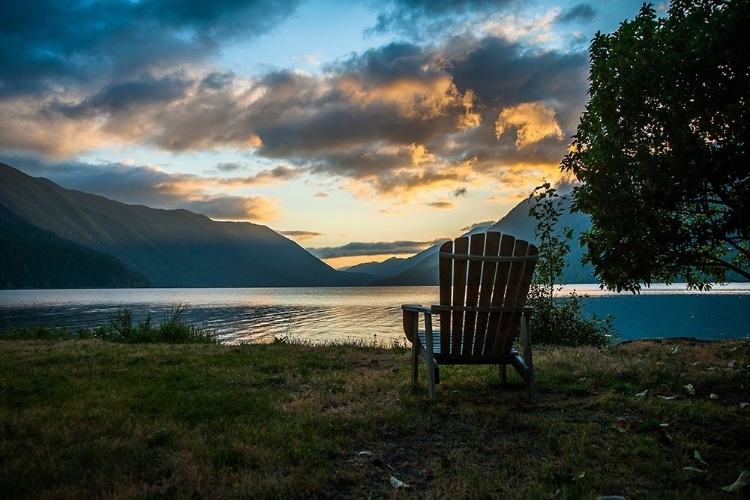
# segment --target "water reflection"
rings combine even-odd
[[[226,343],[267,342],[277,337],[288,337],[315,342],[338,340],[378,341],[386,344],[403,339],[400,305],[406,303],[429,305],[438,301],[438,287],[363,287],[357,288],[158,289],[78,290],[36,290],[0,291],[0,331],[13,327],[42,325],[46,326],[91,327],[105,324],[116,314],[126,308],[132,311],[134,321],[141,321],[150,316],[155,323],[168,319],[179,304],[190,306],[183,319],[215,332],[221,341]],[[585,302],[585,311],[603,316],[613,313],[615,327],[620,331],[622,339],[689,336],[706,339],[741,338],[750,336],[750,285],[744,284],[716,288],[709,293],[688,292],[684,286],[656,286],[638,296],[601,291],[596,285],[567,286],[565,292],[575,289],[579,294],[591,296]]]
[[[185,320],[214,331],[224,343],[266,342],[278,337],[289,337],[309,341],[343,340],[376,341],[387,343],[403,338],[401,322],[401,303],[432,304],[438,299],[437,287],[379,287],[375,288],[269,288],[245,289],[44,290],[0,291],[0,331],[12,327],[42,325],[63,325],[72,328],[102,325],[124,308],[131,310],[135,321],[141,321],[150,316],[155,323],[167,319],[179,303],[191,306],[184,316]]]

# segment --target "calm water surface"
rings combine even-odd
[[[359,340],[389,343],[403,338],[401,322],[401,304],[408,303],[428,305],[437,302],[438,287],[362,287],[358,288],[232,288],[210,289],[117,289],[95,290],[22,290],[0,291],[0,331],[13,327],[40,325],[67,326],[72,327],[105,325],[113,315],[125,308],[131,310],[136,321],[150,316],[156,323],[165,320],[178,305],[189,305],[185,319],[216,332],[221,341],[226,343],[267,342],[277,337],[290,337],[315,342],[334,340]],[[750,284],[715,287],[711,292],[698,293],[686,291],[684,285],[656,286],[638,296],[601,292],[596,285],[569,285],[564,292],[574,289],[580,294],[587,294],[586,311],[601,316],[613,314],[622,339],[670,337],[694,337],[707,340],[750,337]]]

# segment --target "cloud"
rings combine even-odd
[[[559,140],[563,139],[562,129],[556,119],[554,110],[541,103],[523,103],[517,106],[503,109],[495,123],[495,132],[498,139],[510,128],[515,128],[517,136],[515,143],[518,148],[522,148],[540,141],[548,137],[552,137]]]
[[[320,259],[327,259],[343,257],[362,256],[395,255],[415,254],[436,243],[434,242],[396,241],[394,242],[354,242],[338,247],[307,248],[307,250]]]
[[[4,68],[0,80],[0,96],[33,95],[74,87],[91,88],[108,81],[116,83],[153,70],[203,62],[216,53],[224,42],[241,37],[245,39],[257,37],[271,30],[276,24],[294,13],[299,2],[295,0],[285,2],[218,0],[207,2],[184,2],[173,0],[151,0],[147,2],[117,2],[104,0],[87,2],[5,2],[0,17],[0,66]]]
[[[260,196],[238,196],[227,194],[217,195],[210,192],[211,188],[223,185],[224,179],[212,177],[201,177],[189,174],[169,173],[154,167],[145,165],[137,166],[117,163],[94,164],[75,161],[55,163],[48,163],[26,157],[11,157],[5,161],[33,176],[45,177],[68,189],[74,189],[102,196],[125,203],[144,205],[157,208],[176,209],[181,208],[222,220],[243,220],[259,222],[273,221],[279,214],[278,200]]]
[[[459,187],[451,194],[455,197],[466,197],[467,195],[467,188],[463,187]]]
[[[279,213],[276,200],[260,196],[237,196],[215,195],[197,194],[190,198],[179,202],[179,206],[190,211],[206,215],[213,219],[225,220],[272,221],[278,217]]]
[[[477,19],[489,14],[513,5],[513,0],[434,0],[430,1],[416,0],[383,0],[375,3],[385,10],[378,15],[376,24],[366,32],[373,34],[381,34],[394,33],[413,40],[421,40],[439,33],[444,35],[446,30],[451,28],[458,29],[464,24],[474,24]]]
[[[443,210],[449,210],[455,208],[456,204],[452,202],[448,201],[441,200],[439,201],[429,202],[425,204],[432,208]]]
[[[293,230],[288,231],[277,231],[282,235],[290,237],[298,241],[304,241],[323,235],[321,233],[309,231]]]
[[[491,220],[487,220],[489,221],[484,221],[475,223],[469,226],[464,227],[460,229],[463,232],[468,232],[477,229],[481,228],[481,229],[485,230],[496,223],[498,221]]]
[[[252,175],[244,177],[237,177],[222,179],[218,183],[227,186],[248,186],[274,184],[286,182],[294,179],[300,176],[305,172],[302,169],[294,168],[284,165],[279,165],[271,169],[266,169]]]
[[[239,170],[242,168],[240,164],[235,162],[224,162],[218,163],[215,167],[215,169],[221,172],[231,172]]]
[[[586,22],[587,21],[591,21],[596,15],[596,9],[587,3],[579,3],[561,12],[558,18],[558,22],[565,23],[580,21]]]
[[[36,77],[13,83],[0,77],[0,103],[5,118],[0,123],[0,153],[41,155],[58,164],[92,151],[138,145],[175,153],[228,150],[274,162],[280,165],[242,177],[210,179],[209,185],[234,188],[284,182],[310,174],[345,187],[355,195],[425,202],[439,193],[459,192],[499,181],[522,183],[525,167],[529,176],[556,169],[565,149],[558,139],[574,132],[586,99],[588,59],[585,52],[532,51],[501,36],[464,34],[431,40],[429,46],[403,42],[384,45],[324,66],[322,74],[312,75],[283,69],[249,77],[211,67],[204,54],[214,54],[221,41],[239,36],[245,28],[251,37],[270,28],[266,21],[253,21],[240,16],[252,9],[268,9],[269,22],[281,20],[295,7],[272,7],[248,1],[243,8],[222,0],[215,6],[189,8],[180,3],[171,14],[165,3],[103,6],[100,15],[85,3],[82,19],[124,21],[133,20],[130,9],[143,8],[144,19],[166,27],[163,36],[172,40],[172,60],[154,43],[154,53],[126,72],[124,66],[130,59],[121,54],[101,55],[99,44],[110,46],[115,35],[86,25],[81,39],[92,41],[92,49],[79,48],[61,34],[49,42],[59,52],[88,61],[85,67],[70,67],[70,77],[58,78],[46,65]],[[390,13],[419,13],[427,20],[450,20],[452,16],[491,12],[496,2],[464,0],[460,2],[386,2]],[[181,45],[205,29],[206,34],[193,49]],[[237,164],[216,165],[221,175],[240,170]],[[2,48],[1,57],[26,57],[33,73],[32,55],[14,55]],[[129,39],[125,41],[137,53],[148,46]],[[59,83],[50,93],[50,77]],[[27,90],[8,90],[17,83]],[[44,17],[40,25],[49,27],[51,21]],[[508,138],[515,129],[516,143]]]

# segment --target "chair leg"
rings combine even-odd
[[[418,381],[419,361],[419,344],[415,341],[412,345],[411,359],[412,379],[412,383],[416,385]]]
[[[498,367],[500,380],[502,385],[506,384],[507,378],[507,365],[505,364],[500,364]]]
[[[431,401],[436,401],[436,375],[437,367],[434,359],[430,356],[426,356],[427,373],[428,385],[428,394]]]

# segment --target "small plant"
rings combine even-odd
[[[211,331],[183,321],[183,316],[188,309],[188,305],[178,304],[172,311],[170,316],[162,323],[158,327],[154,327],[150,315],[135,325],[132,310],[125,308],[110,317],[108,324],[90,328],[79,328],[74,332],[65,327],[57,328],[42,326],[28,328],[12,329],[2,333],[0,339],[5,340],[61,340],[97,338],[105,341],[132,344],[159,343],[179,344],[192,343],[218,343]]]
[[[125,309],[110,319],[110,329],[105,331],[104,336],[112,336],[108,340],[127,343],[169,343],[173,344],[192,343],[215,343],[216,341],[212,334],[208,331],[191,324],[185,323],[182,318],[190,306],[180,304],[173,308],[169,317],[157,327],[153,327],[150,315],[136,326],[133,326],[131,310]]]
[[[612,315],[601,320],[596,314],[589,318],[584,315],[582,299],[586,296],[579,296],[574,292],[565,297],[556,296],[562,289],[562,278],[564,270],[568,265],[566,258],[570,251],[569,241],[573,238],[573,230],[567,227],[558,228],[558,222],[563,210],[563,197],[545,180],[530,195],[531,207],[528,214],[537,220],[535,232],[539,250],[539,258],[529,294],[528,302],[535,310],[530,322],[531,337],[535,343],[570,346],[588,346],[603,347],[609,344],[616,333],[612,324]]]

